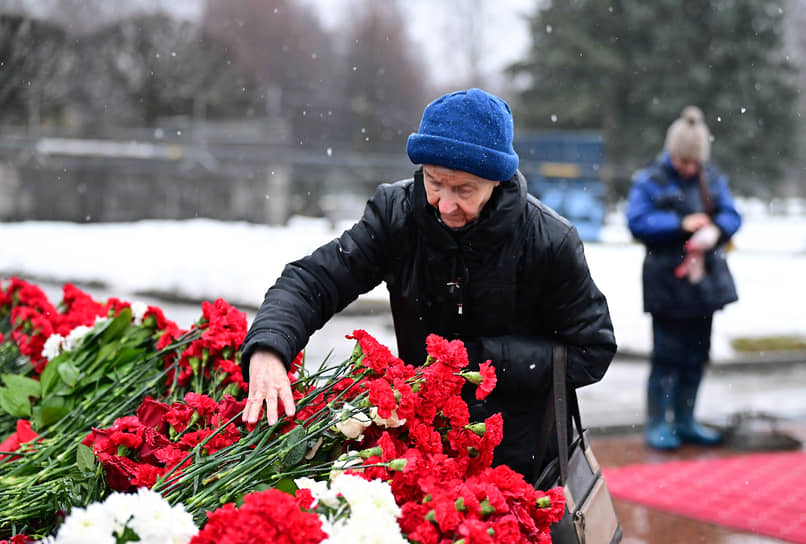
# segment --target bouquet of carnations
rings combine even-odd
[[[245,316],[221,300],[203,306],[203,317],[188,331],[179,330],[156,307],[136,312],[134,305],[115,300],[101,305],[65,286],[66,299],[81,300],[85,318],[69,317],[79,305],[63,302],[58,310],[19,294],[34,287],[14,279],[0,295],[0,368],[8,390],[15,388],[15,377],[27,380],[28,393],[0,423],[15,440],[1,461],[0,499],[9,505],[0,515],[0,536],[26,533],[40,537],[66,529],[72,512],[86,511],[117,493],[157,492],[169,504],[188,512],[200,529],[190,542],[253,542],[256,535],[270,542],[550,542],[549,527],[565,511],[562,490],[536,490],[507,466],[492,467],[493,450],[501,441],[502,421],[498,414],[483,422],[471,422],[460,392],[467,381],[476,385],[476,397],[483,398],[495,387],[495,372],[489,361],[470,373],[464,345],[432,335],[427,339],[427,360],[420,366],[407,365],[362,329],[347,337],[357,342],[351,357],[339,364],[304,365],[301,353],[290,372],[297,413],[270,426],[264,419],[250,429],[240,421],[246,388],[240,373],[238,350],[246,330]],[[57,395],[65,401],[60,412],[51,415],[42,404]],[[86,327],[81,338],[65,341],[76,327]],[[68,318],[76,325],[70,331],[53,325]]]

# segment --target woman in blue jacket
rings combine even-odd
[[[709,162],[710,134],[699,109],[689,105],[668,129],[664,152],[648,167],[635,175],[628,202],[627,219],[632,235],[646,245],[643,273],[644,310],[652,315],[654,342],[648,388],[646,441],[649,446],[658,449],[676,449],[683,443],[713,445],[722,441],[719,433],[696,422],[693,415],[697,393],[709,355],[713,312],[738,299],[735,286],[727,265],[724,247],[741,225],[741,218],[734,206],[725,175]]]

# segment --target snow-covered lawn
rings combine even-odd
[[[337,236],[341,230],[332,230],[326,220],[296,217],[285,228],[201,219],[184,221],[144,221],[132,223],[80,224],[49,222],[0,223],[0,278],[12,274],[58,282],[98,282],[117,296],[148,291],[166,292],[194,299],[213,299],[221,297],[236,305],[255,307],[288,261],[298,258]],[[806,291],[803,284],[806,273],[806,216],[768,216],[750,203],[744,204],[745,224],[735,238],[736,249],[728,256],[741,300],[715,315],[712,358],[717,359],[733,358],[730,338],[784,334],[806,334]],[[641,264],[644,248],[631,240],[621,213],[612,213],[603,232],[603,242],[586,244],[586,255],[595,281],[608,298],[620,348],[625,351],[646,352],[651,345],[649,317],[642,313],[641,290]],[[363,298],[385,300],[386,290],[381,285]]]

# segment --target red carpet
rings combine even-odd
[[[772,537],[787,541],[806,544],[806,451],[753,454],[726,458],[627,466],[602,469],[613,497],[714,524]]]

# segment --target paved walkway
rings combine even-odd
[[[726,425],[738,414],[751,412],[767,414],[785,420],[806,420],[806,358],[782,364],[770,361],[753,364],[722,365],[714,364],[709,367],[702,385],[696,407],[696,414],[704,421],[719,425]],[[584,422],[587,426],[604,430],[641,430],[646,414],[645,399],[646,382],[649,372],[648,360],[628,359],[617,356],[602,381],[578,390]]]

